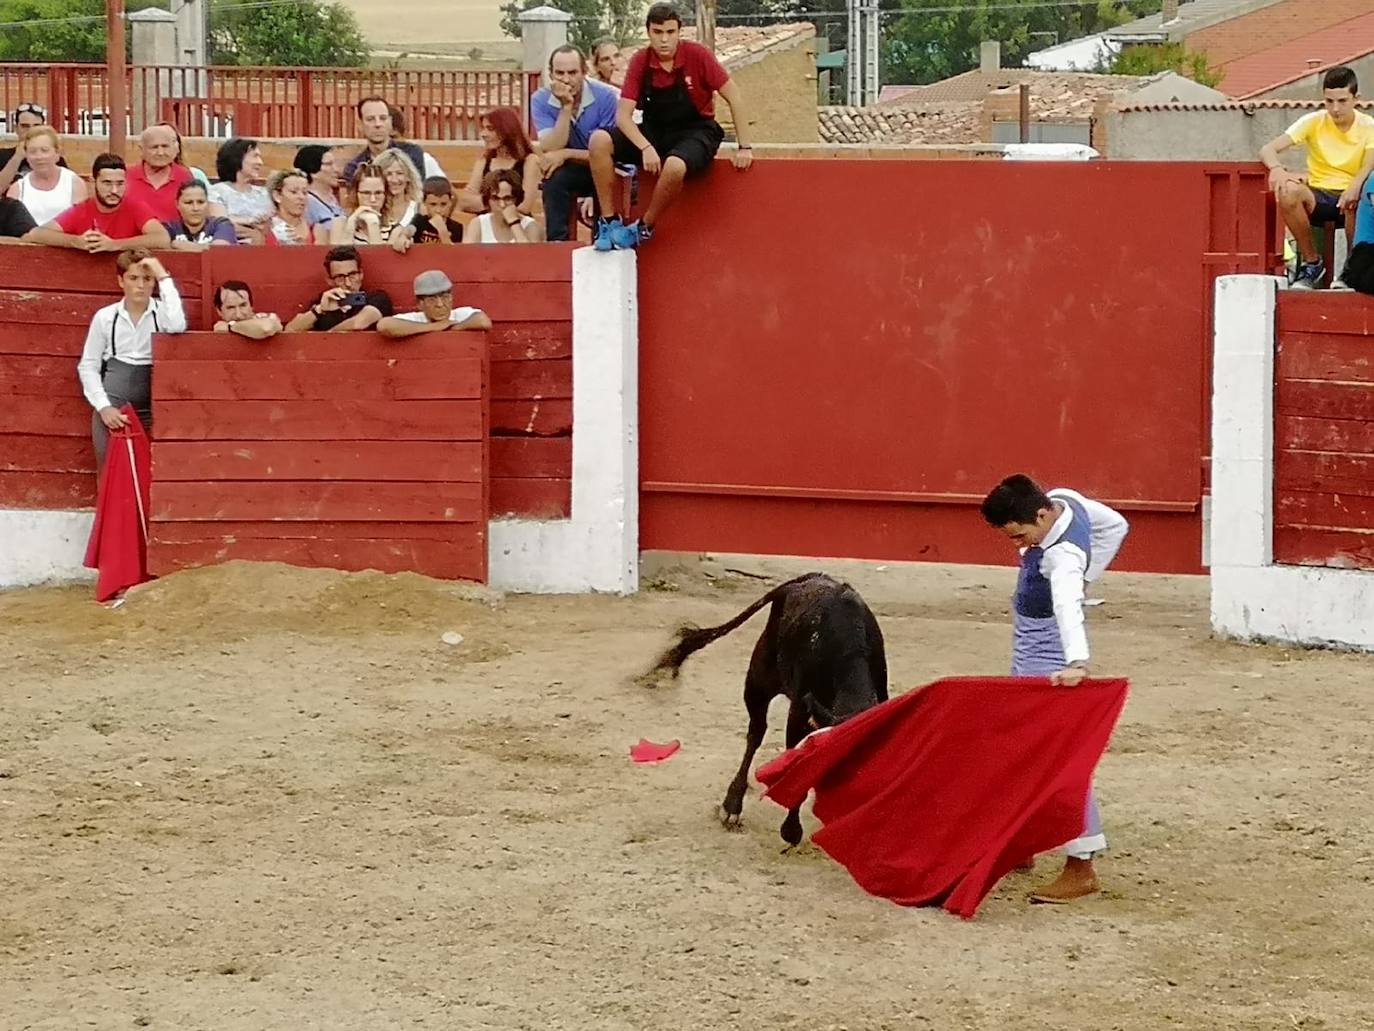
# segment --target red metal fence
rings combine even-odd
[[[526,114],[530,95],[538,86],[539,74],[514,71],[417,70],[361,68],[135,66],[128,71],[127,131],[133,134],[154,121],[173,121],[184,135],[216,137],[339,138],[357,135],[355,104],[366,95],[381,95],[403,112],[410,138],[433,140],[477,139],[480,113],[495,106],[511,106]],[[106,135],[109,130],[105,66],[75,64],[0,64],[0,109],[6,122],[18,104],[27,100],[44,106],[54,127],[67,134]]]
[[[1001,476],[1018,470],[1083,490],[1122,507],[1134,525],[1120,565],[1154,571],[1199,571],[1208,413],[1210,284],[1217,273],[1272,270],[1262,169],[1249,165],[1124,162],[825,161],[761,161],[745,176],[720,161],[701,184],[691,183],[640,258],[641,541],[646,549],[983,562],[1007,562],[1007,542],[983,527],[976,503]]]

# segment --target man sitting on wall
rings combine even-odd
[[[631,57],[624,77],[615,130],[593,132],[589,145],[589,161],[601,212],[595,242],[596,249],[631,248],[649,240],[660,216],[679,195],[686,177],[708,170],[725,133],[714,117],[714,94],[718,92],[730,106],[738,144],[732,160],[736,170],[746,171],[752,163],[751,130],[738,87],[708,47],[680,39],[681,17],[669,3],[654,3],[645,20],[650,44]],[[643,218],[626,226],[615,213],[614,183],[616,163],[632,163],[659,177]],[[643,113],[641,125],[634,122],[636,107]]]
[[[46,111],[37,104],[30,102],[22,102],[12,114],[10,128],[21,142],[14,147],[0,148],[0,194],[9,188],[13,181],[27,173],[30,169],[26,158],[22,141],[24,136],[30,129],[46,124]],[[69,167],[64,158],[59,157],[57,165],[64,168]]]
[[[151,210],[162,222],[170,221],[178,217],[177,197],[180,186],[195,178],[188,166],[176,162],[179,146],[176,130],[172,126],[162,123],[145,128],[140,138],[142,161],[127,171],[126,201],[138,201]]]
[[[594,187],[588,161],[588,148],[591,134],[599,129],[609,131],[615,129],[619,96],[616,88],[586,77],[583,53],[576,46],[564,45],[553,50],[549,59],[550,85],[537,91],[531,99],[531,117],[537,133],[538,160],[543,177],[542,189],[546,241],[565,241],[569,239],[570,206],[575,198],[593,196]]]
[[[213,327],[214,332],[229,332],[254,340],[263,340],[282,332],[283,328],[277,315],[270,313],[259,314],[254,311],[250,286],[243,281],[229,280],[217,286],[214,295],[214,302],[218,318]]]
[[[364,291],[362,266],[358,250],[350,245],[331,247],[325,256],[324,265],[327,277],[331,284],[309,308],[293,317],[284,328],[286,332],[320,331],[343,332],[371,329],[384,317],[393,314],[392,302],[384,291]]]
[[[373,95],[362,99],[357,105],[358,118],[364,139],[363,149],[345,165],[342,179],[343,183],[352,183],[355,169],[364,162],[368,163],[388,149],[397,149],[404,153],[424,176],[426,165],[424,152],[417,144],[395,138],[395,133],[391,107],[383,97]]]
[[[1360,188],[1374,166],[1374,118],[1355,109],[1358,89],[1357,75],[1348,67],[1340,66],[1329,69],[1323,77],[1323,111],[1303,115],[1283,134],[1266,144],[1260,151],[1260,159],[1270,171],[1270,184],[1283,220],[1294,238],[1300,256],[1292,288],[1316,290],[1325,279],[1326,269],[1313,237],[1312,226],[1330,223],[1345,228],[1349,239],[1354,229],[1354,210],[1360,195]],[[1307,148],[1307,176],[1285,170],[1278,155],[1294,146]]]
[[[398,339],[422,334],[452,330],[483,330],[491,328],[491,321],[481,309],[470,307],[453,307],[452,282],[441,270],[429,270],[419,274],[414,281],[414,293],[418,311],[406,312],[384,318],[376,326],[381,335]]]
[[[116,155],[107,153],[97,156],[92,166],[93,196],[65,211],[52,221],[31,231],[25,238],[29,242],[84,250],[93,253],[138,249],[167,249],[170,245],[169,234],[156,215],[138,200],[125,200],[126,172],[124,160]]]

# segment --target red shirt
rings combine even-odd
[[[126,196],[118,207],[111,211],[102,211],[97,208],[95,197],[91,197],[61,213],[55,220],[58,227],[68,235],[79,235],[93,229],[100,231],[110,238],[117,240],[129,239],[143,235],[145,225],[150,221],[158,221],[154,213],[138,200],[131,200]]]
[[[702,118],[714,118],[714,93],[730,79],[729,74],[709,49],[695,42],[680,40],[674,57],[672,68],[665,71],[651,46],[636,52],[629,61],[621,90],[621,98],[640,101],[646,91],[644,80],[647,69],[649,77],[648,87],[666,88],[672,85],[678,69],[683,70],[688,93]]]
[[[187,166],[173,163],[168,169],[170,173],[168,180],[161,186],[155,187],[149,182],[144,162],[140,163],[127,169],[125,203],[135,199],[151,210],[159,221],[170,221],[179,218],[179,213],[176,202],[178,190],[182,183],[193,179],[193,175]]]

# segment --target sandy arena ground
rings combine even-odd
[[[86,587],[0,594],[0,1030],[154,1028],[217,1031],[448,1029],[767,1029],[885,1031],[916,1029],[1349,1029],[1374,1027],[1374,911],[1369,698],[1374,658],[1211,641],[1206,625],[1206,579],[1109,574],[1089,624],[1101,671],[1131,675],[1133,694],[1097,780],[1113,850],[1101,864],[1106,894],[1074,908],[1030,907],[1023,893],[1058,868],[1053,858],[1002,883],[973,923],[867,898],[817,849],[779,855],[780,809],[750,794],[742,834],[723,832],[713,815],[743,747],[742,672],[762,618],[693,659],[678,685],[652,691],[629,684],[679,621],[720,622],[763,591],[764,581],[735,573],[801,572],[800,563],[733,560],[666,570],[638,598],[502,598],[429,580],[238,565],[180,575],[139,589],[114,611],[95,606]],[[843,565],[884,623],[896,690],[949,674],[1004,670],[1011,569]],[[625,752],[639,737],[683,740],[682,752],[663,766],[634,767]],[[760,760],[781,750],[781,705]]]

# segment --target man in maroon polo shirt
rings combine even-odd
[[[125,162],[117,155],[107,153],[97,156],[92,166],[93,196],[65,211],[52,221],[27,233],[24,238],[27,242],[84,250],[90,253],[112,252],[139,248],[154,249],[170,247],[170,239],[166,229],[151,210],[140,201],[125,199],[126,181]]]
[[[183,183],[192,179],[193,175],[189,168],[176,162],[178,142],[174,128],[165,122],[145,128],[140,138],[142,161],[127,171],[125,202],[138,201],[148,207],[161,222],[172,221],[179,217],[177,202],[178,190]]]
[[[634,54],[625,71],[615,129],[594,131],[589,141],[589,163],[602,213],[595,239],[595,249],[632,248],[650,239],[659,216],[679,195],[685,178],[708,169],[725,134],[714,118],[714,94],[718,92],[730,107],[737,143],[732,159],[735,169],[745,171],[752,164],[751,123],[744,114],[739,88],[708,47],[680,39],[681,15],[668,3],[654,3],[645,17],[650,45]],[[633,164],[659,176],[648,208],[641,220],[625,225],[615,209],[615,168],[617,164]],[[642,111],[642,123],[635,125],[635,109]]]

